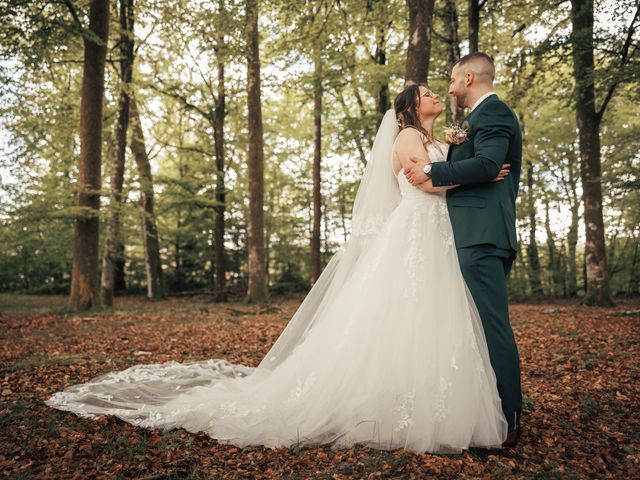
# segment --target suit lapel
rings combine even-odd
[[[491,100],[495,98],[495,99],[499,99],[498,98],[497,94],[494,94],[487,96],[478,106],[465,117],[461,123],[461,124],[468,120],[472,115],[478,111],[484,106]]]
[[[497,94],[493,94],[488,96],[472,111],[460,122],[460,125],[469,120],[473,114],[480,110],[483,106],[487,104],[489,100],[498,99]],[[453,149],[458,145],[450,145],[447,155],[446,161],[450,161]]]

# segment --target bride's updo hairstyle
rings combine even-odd
[[[420,91],[419,87],[422,86],[429,89],[428,84],[423,82],[415,83],[407,83],[405,87],[395,98],[394,107],[400,130],[410,127],[414,128],[421,132],[427,139],[429,143],[433,141],[432,137],[422,126],[416,111],[420,101]]]

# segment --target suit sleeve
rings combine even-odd
[[[496,177],[506,159],[509,143],[512,136],[513,120],[513,115],[508,107],[501,102],[493,102],[480,111],[472,123],[475,156],[453,162],[437,162],[432,165],[431,173],[433,186],[443,186],[457,184],[462,185],[484,183],[491,181]]]

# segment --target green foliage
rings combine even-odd
[[[307,288],[310,271],[311,197],[311,163],[313,151],[313,46],[319,45],[322,65],[322,257],[324,264],[349,236],[351,207],[381,115],[378,106],[380,92],[388,84],[390,104],[403,85],[407,41],[407,12],[404,0],[337,2],[318,0],[301,3],[265,0],[260,9],[265,167],[265,236],[270,287],[280,291]],[[219,2],[135,0],[136,55],[133,87],[140,108],[147,149],[152,162],[156,213],[163,266],[170,291],[211,287],[214,276],[214,237],[216,176],[213,119],[218,92],[217,64],[224,62],[226,101],[224,136],[226,201],[225,249],[230,288],[242,291],[247,285],[247,133],[243,3],[225,0]],[[3,178],[0,187],[0,290],[27,292],[64,292],[69,287],[76,192],[80,80],[88,1],[74,1],[76,19],[64,2],[3,2],[0,7],[0,169]],[[530,211],[533,207],[543,295],[561,296],[582,293],[584,224],[571,225],[571,209],[582,212],[572,74],[568,2],[511,1],[486,2],[481,13],[480,46],[497,60],[497,93],[508,101],[519,116],[525,133],[525,162],[533,171],[533,185],[529,190],[523,175],[518,203],[518,228],[521,248],[509,280],[513,298],[531,297]],[[632,106],[640,96],[637,32],[631,39],[628,58],[622,67],[620,61],[633,11],[627,1],[596,2],[596,30],[597,100],[600,107],[613,84],[615,88],[602,120],[603,195],[611,281],[613,292],[631,294],[640,292],[640,212],[639,183],[640,120]],[[140,220],[138,172],[131,156],[127,156],[121,229],[128,291],[143,291],[146,282]],[[117,72],[118,17],[113,9],[106,82],[101,220],[106,218],[119,84]],[[436,2],[430,75],[430,86],[445,99],[448,79],[443,5]],[[467,2],[457,2],[462,53],[466,49]],[[444,125],[444,114],[436,126],[436,136]],[[379,61],[382,47],[387,61]]]

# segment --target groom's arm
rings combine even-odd
[[[474,146],[475,156],[473,157],[453,162],[437,162],[432,164],[431,175],[433,186],[441,186],[457,184],[465,185],[490,182],[497,176],[506,160],[510,139],[512,135],[513,121],[513,116],[509,108],[501,102],[493,102],[479,112],[474,120]]]

